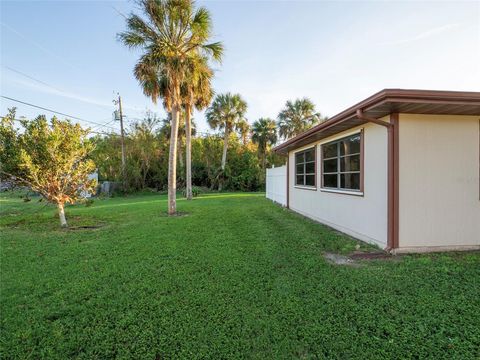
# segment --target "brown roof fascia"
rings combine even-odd
[[[356,117],[357,110],[366,111],[383,104],[387,102],[421,102],[439,103],[463,105],[464,104],[480,104],[480,92],[440,91],[442,90],[419,90],[397,89],[385,89],[350,107],[331,118],[325,122],[315,126],[293,138],[292,138],[277,146],[273,150],[278,153],[282,154],[286,154],[286,148],[303,139],[308,137],[312,134],[329,128],[342,122]]]
[[[338,123],[342,120],[346,120],[347,117],[351,117],[355,116],[356,110],[358,108],[363,108],[368,106],[378,101],[381,97],[385,96],[385,90],[382,90],[359,103],[355,105],[350,107],[326,121],[317,125],[310,129],[292,138],[277,146],[273,150],[276,152],[278,152],[289,145],[310,135],[314,133],[328,128]]]

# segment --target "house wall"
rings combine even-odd
[[[480,210],[479,155],[480,116],[421,115],[399,114],[399,248],[417,250],[427,247],[466,248],[480,246]]]
[[[387,246],[387,131],[385,127],[374,124],[365,124],[365,125],[340,133],[336,135],[294,150],[289,153],[289,207],[293,210],[315,220],[330,226],[364,241],[374,243],[383,248]],[[313,190],[295,187],[295,153],[304,149],[331,141],[359,131],[361,128],[364,132],[364,189],[363,196],[351,195],[321,191],[320,165],[320,146],[316,146],[317,162],[317,189]],[[381,120],[388,121],[388,116]]]

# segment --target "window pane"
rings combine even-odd
[[[304,185],[304,176],[302,175],[298,175],[300,176],[296,176],[296,185]]]
[[[343,155],[358,153],[360,152],[360,134],[358,134],[350,137],[341,141],[340,144],[340,154]]]
[[[305,152],[305,161],[314,161],[315,159],[315,149],[311,149]]]
[[[315,175],[306,175],[306,185],[311,186],[315,186]]]
[[[337,168],[338,163],[337,158],[332,159],[323,161],[323,172],[336,172],[338,171]]]
[[[323,158],[327,158],[336,157],[337,155],[337,145],[336,143],[334,144],[323,145],[322,148]]]
[[[297,165],[296,168],[296,174],[303,174],[304,172],[304,164],[299,164],[301,165]]]
[[[353,155],[351,156],[347,156],[343,158],[340,159],[341,168],[341,172],[356,171],[360,171],[360,155]]]
[[[311,163],[306,163],[306,168],[305,173],[315,173],[315,163],[313,162],[309,162]]]
[[[296,159],[296,163],[299,163],[304,162],[304,154],[302,151],[301,153],[297,153],[295,159]]]
[[[341,187],[343,189],[347,189],[360,190],[360,173],[352,173],[348,174],[342,174],[340,175]]]
[[[336,188],[338,187],[337,182],[337,175],[335,174],[331,174],[327,175],[324,175],[323,178],[323,186],[325,187]]]

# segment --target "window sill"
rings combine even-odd
[[[294,188],[298,189],[307,190],[311,190],[316,191],[317,189],[317,187],[315,186],[301,186],[295,185]]]
[[[362,191],[356,191],[340,190],[325,188],[321,188],[320,191],[323,192],[335,193],[340,194],[358,196],[364,196],[364,192]]]

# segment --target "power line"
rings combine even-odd
[[[55,52],[51,51],[40,44],[24,35],[14,28],[7,24],[3,22],[0,22],[0,24],[11,31],[24,40],[31,43],[41,50],[50,55],[58,59],[76,71],[81,70],[76,66],[70,63],[55,53]]]
[[[209,137],[216,137],[223,138],[220,134],[216,133],[203,132],[197,131],[196,133],[196,137],[204,137],[202,138]],[[96,127],[93,127],[93,128],[89,130],[89,133],[101,135],[114,136],[120,136],[122,135],[112,132],[114,133],[96,131],[92,130]],[[17,121],[23,121],[27,120],[28,121],[27,119],[17,119],[15,118],[12,120]],[[111,123],[117,119],[113,119],[113,120],[105,124],[102,124],[102,126],[106,126],[106,125]],[[111,128],[115,131],[117,129]]]
[[[23,76],[29,79],[39,83],[43,85],[51,88],[57,91],[62,92],[64,91],[51,85],[45,82],[35,78],[27,74],[15,69],[5,65],[1,65],[5,68],[13,72]]]
[[[78,95],[61,89],[36,78],[23,72],[8,66],[3,65],[1,66],[7,69],[28,79],[32,80],[49,88],[54,90],[56,95],[69,98],[78,101],[84,102],[98,106],[110,108],[110,105],[97,101],[86,98],[81,95]]]
[[[121,135],[114,133],[101,132],[95,131],[89,131],[89,133],[100,135],[113,136],[115,136],[119,137]]]
[[[113,100],[113,104],[118,105],[118,117],[120,122],[121,136],[121,153],[122,167],[123,185],[125,189],[127,179],[126,176],[126,161],[125,140],[125,136],[123,122],[122,103],[120,94],[118,94],[118,100]],[[115,116],[115,120],[117,118],[116,114]]]
[[[124,115],[124,117],[127,117],[129,121],[142,121],[145,119],[141,119],[136,117],[131,117],[127,115]]]
[[[127,16],[122,13],[116,8],[112,5],[109,6],[116,11],[119,15],[126,19],[127,19]]]
[[[64,116],[73,119],[86,122],[89,123],[102,127],[109,127],[114,130],[116,130],[115,128],[110,126],[92,121],[87,120],[77,117],[60,112],[50,109],[36,105],[16,99],[1,95],[1,97],[11,101],[17,102],[25,105],[41,109],[46,111]]]
[[[115,121],[115,119],[114,119],[110,121],[109,121],[102,126],[107,126]],[[93,126],[92,129],[93,131],[96,127],[97,129],[101,127],[97,125],[98,126]]]
[[[102,132],[89,130],[89,133],[101,135],[116,136],[120,136],[119,134],[113,133]],[[31,121],[27,119],[20,119],[14,118],[11,120],[19,122],[27,121]]]

